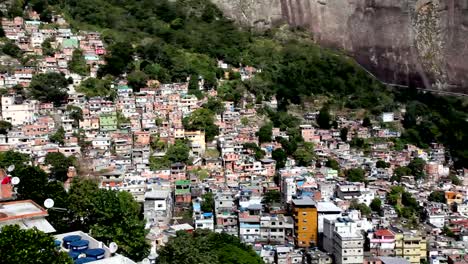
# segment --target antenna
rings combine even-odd
[[[115,253],[118,249],[118,245],[114,242],[111,242],[109,245],[109,249],[111,253]]]
[[[46,199],[44,202],[44,206],[48,209],[52,208],[54,205],[54,200],[50,198]]]
[[[16,185],[20,183],[20,179],[17,177],[13,177],[11,180],[12,185]]]
[[[6,169],[8,170],[6,171],[11,172],[15,169],[15,165],[13,164],[11,165]]]

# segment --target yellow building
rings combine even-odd
[[[425,236],[421,235],[420,231],[412,230],[405,230],[395,227],[391,229],[395,234],[395,256],[403,258],[407,260],[411,263],[417,264],[426,259],[427,251],[427,244]]]
[[[295,242],[296,246],[301,247],[306,247],[313,246],[318,244],[318,215],[316,206],[316,202],[309,198],[305,198],[301,199],[296,199],[292,200],[293,208],[294,225],[295,237]]]

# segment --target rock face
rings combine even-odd
[[[391,83],[436,89],[453,90],[468,93],[468,0],[213,0],[228,16],[244,24],[260,28],[286,22],[294,26],[300,26],[310,30],[317,42],[329,47],[344,49],[362,65],[382,80]]]

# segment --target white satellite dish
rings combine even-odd
[[[111,253],[115,253],[118,249],[118,245],[114,242],[111,242],[109,245],[109,249]]]
[[[7,169],[8,172],[12,172],[15,168],[15,165],[10,165]]]
[[[149,259],[147,258],[146,258],[142,260],[142,264],[150,264],[151,263]]]
[[[20,179],[18,177],[14,177],[11,179],[11,183],[14,185],[16,185],[20,183]]]
[[[54,205],[54,200],[50,198],[46,199],[44,202],[44,206],[48,209],[53,207]]]

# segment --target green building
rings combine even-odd
[[[108,113],[100,115],[99,119],[100,125],[100,130],[103,131],[113,131],[117,130],[118,121],[117,120],[117,115],[114,111],[113,113]]]

